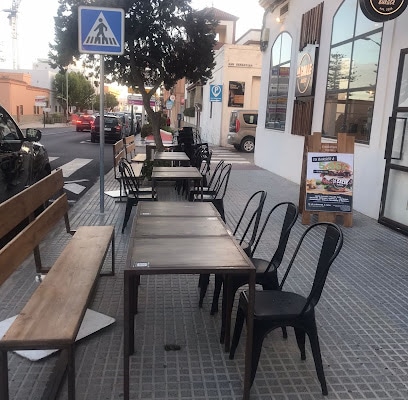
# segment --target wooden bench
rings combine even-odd
[[[62,349],[57,365],[59,371],[55,371],[46,390],[51,386],[46,398],[54,398],[66,369],[68,370],[68,399],[75,400],[75,341],[99,275],[115,275],[114,226],[81,226],[75,231],[71,230],[68,215],[69,203],[63,189],[63,174],[60,168],[8,200],[0,204],[0,239],[8,238],[7,242],[0,250],[0,284],[1,286],[26,259],[33,252],[37,272],[44,271],[40,257],[40,245],[47,236],[55,235],[55,230],[61,227],[64,220],[66,230],[70,235],[67,244],[45,277],[35,290],[15,320],[0,340],[0,400],[9,400],[8,377],[8,352],[16,350],[33,350]],[[112,270],[105,274],[100,273],[110,247],[112,252]]]
[[[129,162],[136,163],[143,163],[146,159],[146,154],[144,153],[137,153],[136,150],[136,145],[133,134],[129,136],[124,138],[124,142],[125,148],[126,158]]]

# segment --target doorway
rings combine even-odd
[[[393,110],[392,116],[389,119],[385,156],[386,161],[384,179],[381,201],[379,222],[403,233],[408,235],[408,49],[401,50],[397,79]]]

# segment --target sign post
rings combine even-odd
[[[78,28],[79,35],[78,39],[79,45],[79,52],[87,54],[100,54],[100,121],[99,125],[100,149],[100,212],[104,214],[104,121],[104,55],[120,55],[124,53],[124,10],[117,8],[110,8],[79,6],[79,24]]]

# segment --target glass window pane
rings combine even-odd
[[[328,90],[332,90],[347,89],[349,80],[350,73],[351,53],[353,44],[349,43],[344,45],[333,48],[330,57],[328,74],[327,87]]]
[[[345,93],[340,93],[326,96],[326,101],[324,113],[323,128],[323,135],[331,137],[335,137],[339,132],[343,132],[345,129],[345,112],[346,106],[345,97]]]
[[[347,102],[346,113],[346,132],[354,135],[356,140],[356,141],[369,142],[369,135],[371,128],[374,100],[374,96],[370,99],[364,100],[367,95],[366,91],[351,93]]]
[[[406,54],[405,57],[404,63],[404,67],[401,80],[401,86],[398,104],[398,107],[408,107],[408,54]]]
[[[367,87],[375,87],[377,76],[378,65],[381,43],[380,45],[381,38],[381,34],[378,34],[367,37],[355,41],[353,55],[353,67],[350,76],[350,88]]]
[[[356,0],[345,0],[338,10],[334,17],[332,33],[332,44],[335,44],[351,38],[353,37],[354,31],[354,23],[356,12],[356,7],[357,5]]]
[[[355,37],[356,36],[363,34],[382,27],[383,23],[371,21],[362,12],[360,7],[358,7],[356,25]]]
[[[283,32],[281,36],[282,38],[281,50],[281,54],[280,63],[282,63],[290,61],[291,57],[291,53],[292,39],[290,35],[286,32]]]
[[[291,44],[292,40],[289,34],[284,32],[277,38],[272,48],[270,73],[266,111],[266,116],[265,127],[271,129],[277,129],[284,130],[285,126],[287,103],[290,69],[290,64]]]

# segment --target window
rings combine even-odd
[[[272,129],[284,130],[285,128],[287,104],[290,70],[290,58],[291,54],[292,38],[287,32],[282,32],[277,38],[272,46],[271,57],[271,63],[268,91],[265,128]]]
[[[365,17],[360,8],[357,0],[345,0],[338,10],[333,19],[332,35],[327,82],[322,134],[327,137],[337,137],[338,133],[342,132],[354,135],[356,142],[369,143],[372,117],[376,88],[378,64],[381,47],[383,24],[372,21]]]

